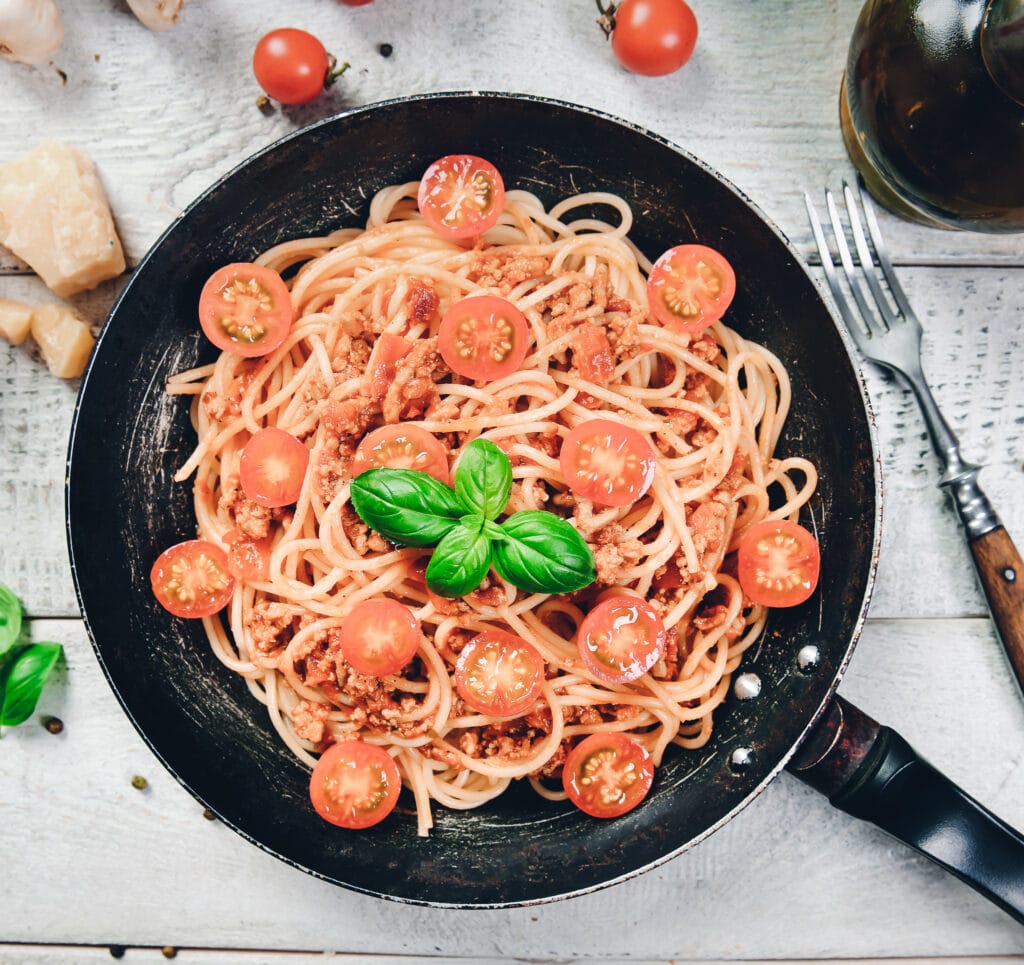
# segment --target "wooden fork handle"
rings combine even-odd
[[[969,544],[980,581],[986,596],[992,617],[1021,691],[1024,695],[1024,563],[1008,532],[1001,525],[971,540]]]

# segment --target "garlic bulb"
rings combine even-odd
[[[165,30],[171,27],[176,23],[182,8],[188,0],[127,0],[128,5],[139,20],[148,28],[156,31]]]
[[[42,64],[47,62],[62,45],[64,33],[60,12],[54,0],[0,0],[0,55],[8,59],[29,64]]]

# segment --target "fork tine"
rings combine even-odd
[[[864,322],[864,331],[867,337],[873,337],[873,326],[878,324],[874,317],[870,304],[864,292],[845,235],[843,224],[838,212],[833,194],[830,190],[826,190],[826,204],[834,233],[841,263],[850,288]]]
[[[822,222],[809,194],[804,191],[804,200],[813,236],[817,247],[828,286],[845,324],[852,337],[859,343],[863,335],[862,323],[858,322],[847,298],[841,287],[832,257],[822,229]]]
[[[851,232],[858,254],[862,273],[874,299],[885,329],[889,329],[898,322],[898,316],[894,314],[883,290],[875,266],[874,259],[863,230],[858,212],[856,199],[848,184],[844,182],[843,192],[846,203]]]
[[[911,319],[915,317],[914,312],[894,270],[878,224],[875,207],[864,187],[862,182],[859,186],[859,192],[867,226],[881,269],[896,302],[901,312],[906,318]]]

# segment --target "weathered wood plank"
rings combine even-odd
[[[359,896],[315,880],[264,854],[221,825],[203,820],[198,805],[158,764],[112,698],[77,621],[42,621],[32,627],[35,637],[63,640],[68,662],[45,693],[37,716],[54,713],[66,722],[63,734],[52,736],[34,720],[5,733],[0,744],[0,852],[5,858],[5,899],[0,916],[0,938],[10,941],[220,948],[331,949],[356,954],[516,957],[561,960],[580,958],[775,959],[1010,955],[1024,952],[1020,926],[951,877],[871,827],[848,818],[787,774],[777,779],[750,807],[697,848],[627,883],[570,901],[505,911],[458,912],[416,908]],[[897,728],[919,751],[1002,817],[1024,827],[1024,758],[1010,736],[1024,727],[1024,709],[991,646],[985,621],[871,621],[840,690],[876,718]],[[134,773],[146,776],[150,789],[139,793],[129,784]]]
[[[0,120],[0,161],[16,156],[43,138],[57,136],[85,146],[98,164],[130,260],[137,261],[180,209],[244,158],[298,127],[341,110],[407,94],[476,89],[516,91],[571,101],[624,117],[701,156],[755,200],[806,253],[812,249],[801,194],[852,175],[839,132],[837,97],[850,34],[861,0],[791,0],[754,12],[744,0],[701,5],[701,42],[687,68],[667,78],[643,78],[620,69],[595,21],[596,9],[589,0],[503,4],[493,0],[468,6],[458,0],[436,0],[427,8],[400,2],[378,3],[354,10],[310,0],[293,0],[284,20],[317,33],[338,57],[353,64],[333,92],[310,105],[264,115],[253,104],[258,92],[250,67],[253,46],[262,33],[284,21],[269,0],[240,7],[228,0],[190,4],[175,30],[151,35],[120,5],[104,0],[82,0],[63,9],[67,39],[54,64],[68,75],[65,84],[55,69],[1,63],[6,108]],[[1024,263],[1020,237],[936,231],[886,220],[886,229],[899,260],[915,262]],[[438,52],[456,49],[482,51],[490,43],[501,56],[438,56]],[[382,41],[393,44],[394,55],[384,59],[377,50]]]
[[[481,958],[473,956],[427,956],[286,952],[182,948],[166,949],[131,947],[124,950],[124,961],[131,962],[165,963],[171,957],[177,965],[352,965],[359,962],[368,965],[420,965],[443,961],[466,965],[498,965],[509,962],[504,958]],[[109,963],[112,959],[110,949],[84,946],[0,945],[0,965],[87,965],[94,962]],[[724,965],[728,962],[741,962],[745,965],[778,965],[778,960],[742,958],[718,959],[691,959],[678,956],[670,959],[578,958],[531,959],[532,962],[550,961],[559,965],[670,965],[684,962],[688,965]],[[900,965],[999,965],[1020,960],[1015,956],[984,956],[980,957],[900,958]],[[861,959],[806,959],[806,965],[865,965],[878,960]]]

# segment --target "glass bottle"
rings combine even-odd
[[[854,29],[840,99],[841,127],[848,152],[872,194],[890,210],[917,221],[936,226],[994,232],[1024,231],[1024,0],[867,0]]]

